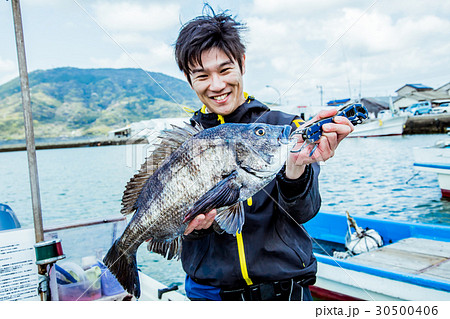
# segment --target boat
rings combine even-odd
[[[30,93],[20,6],[19,0],[11,1],[16,42],[24,116],[24,122],[33,214],[33,228],[21,226],[12,209],[8,205],[0,204],[0,272],[0,301],[6,300],[132,300],[134,297],[124,291],[115,278],[101,262],[103,255],[125,227],[127,221],[123,216],[95,221],[85,221],[75,224],[44,228],[42,216],[36,156],[36,146],[32,118]],[[141,296],[138,300],[186,300],[185,296],[176,291],[178,286],[167,287],[152,278],[140,272]]]
[[[437,173],[439,186],[443,197],[448,198],[450,197],[450,138],[445,140],[436,142],[435,145],[427,147],[416,147],[413,149],[414,161],[413,166],[415,170],[420,171],[432,172]]]
[[[403,114],[397,115],[392,115],[389,113],[385,116],[374,119],[371,119],[355,127],[354,131],[350,133],[348,137],[370,137],[389,136],[402,135],[408,116]]]
[[[0,204],[0,251],[8,257],[0,259],[0,300],[41,300],[38,291],[47,286],[47,283],[42,286],[42,281],[49,282],[45,300],[60,301],[111,301],[134,300],[137,299],[124,290],[106,267],[102,267],[101,260],[112,242],[120,236],[127,223],[126,218],[122,216],[96,220],[87,220],[75,223],[45,227],[44,232],[45,243],[53,242],[60,244],[60,249],[63,254],[56,260],[49,261],[49,255],[54,252],[46,246],[39,251],[39,244],[35,245],[33,228],[21,227],[13,211],[8,205]],[[141,290],[140,301],[176,301],[187,300],[186,296],[177,291],[179,286],[173,285],[167,286],[139,270]],[[48,279],[38,275],[36,264],[44,254],[47,259],[43,261],[48,265]],[[74,282],[64,282],[61,275],[66,273],[77,278]],[[94,271],[98,272],[92,277],[86,276]],[[14,269],[9,266],[12,264],[16,265]],[[15,247],[14,251],[8,247]],[[16,286],[19,279],[20,285]]]
[[[320,300],[345,300],[349,301],[364,300],[376,301],[407,300],[417,300],[421,301],[430,300],[450,300],[450,230],[449,226],[414,223],[381,219],[370,217],[353,217],[360,227],[372,229],[379,233],[383,240],[383,246],[372,250],[355,255],[343,259],[332,256],[346,253],[345,238],[349,229],[347,215],[333,212],[319,212],[317,216],[303,225],[312,238],[315,256],[318,263],[317,281],[314,286],[310,287],[313,297]]]

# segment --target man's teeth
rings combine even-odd
[[[225,94],[223,95],[214,97],[215,100],[219,101],[224,100],[227,96],[229,94]]]

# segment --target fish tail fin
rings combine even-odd
[[[136,252],[134,251],[130,252],[124,251],[119,247],[118,240],[116,240],[104,258],[104,263],[114,275],[122,286],[126,290],[131,294],[133,294],[136,298],[140,298],[140,287],[138,271],[136,259]]]

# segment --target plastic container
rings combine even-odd
[[[87,281],[82,282],[64,285],[58,285],[58,296],[60,301],[86,301],[99,299],[102,295],[101,291],[101,287],[94,287],[91,282]]]
[[[81,266],[85,271],[93,266],[97,266],[97,258],[94,256],[86,256],[81,258]]]
[[[105,265],[100,262],[98,262],[98,266],[100,267],[101,271],[101,290],[103,295],[106,296],[110,296],[119,294],[124,292],[123,288],[112,273],[109,270]]]
[[[101,286],[99,278],[101,272],[98,266],[89,269],[85,272],[81,267],[74,263],[70,262],[66,262],[59,265],[57,269],[58,293],[59,300],[64,301],[86,301],[101,298]]]

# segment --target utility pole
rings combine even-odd
[[[320,106],[323,106],[323,89],[322,85],[318,85],[316,86],[319,90],[320,94]]]
[[[278,98],[277,102],[278,101],[280,105],[282,104],[281,101],[282,96],[279,90],[274,87],[270,85],[266,85],[267,88],[271,88],[275,90],[278,94]]]
[[[43,228],[40,195],[36,155],[35,142],[32,118],[31,102],[27,69],[23,31],[21,13],[19,0],[11,0],[14,23],[18,60],[22,97],[24,120],[28,161],[30,182],[35,230],[36,242],[40,242],[43,241]]]

